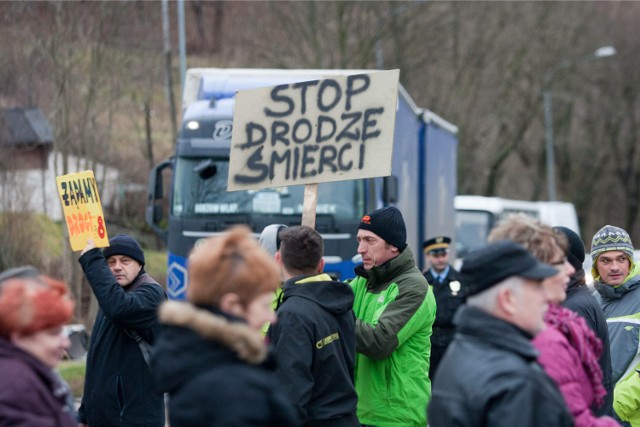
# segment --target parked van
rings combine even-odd
[[[498,221],[508,214],[521,212],[538,219],[551,226],[565,226],[580,235],[578,220],[574,204],[565,202],[527,201],[481,196],[459,195],[454,198],[455,214],[455,249],[457,258],[462,258],[470,251],[483,246],[490,231]]]

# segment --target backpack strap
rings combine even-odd
[[[150,367],[150,357],[151,345],[146,341],[135,331],[131,329],[125,329],[124,331],[127,335],[135,340],[139,347],[141,351],[143,357],[148,367]]]
[[[150,369],[150,359],[151,345],[140,336],[135,330],[131,329],[124,329],[125,334],[135,340],[139,347],[146,364]],[[150,276],[146,273],[142,273],[129,287],[129,292],[133,291],[143,283],[151,284],[157,286],[161,288],[164,294],[166,300],[166,293],[160,284],[159,284]]]

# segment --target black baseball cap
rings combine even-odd
[[[502,240],[487,245],[468,254],[463,260],[461,272],[465,292],[467,296],[477,294],[512,276],[516,276],[539,281],[559,274],[558,269],[539,261],[528,251],[520,245],[510,240]]]

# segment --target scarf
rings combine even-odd
[[[545,316],[545,323],[562,333],[567,339],[569,343],[577,352],[580,358],[580,361],[588,377],[594,392],[595,407],[599,407],[603,404],[606,391],[602,384],[602,380],[603,374],[599,364],[599,358],[602,353],[602,342],[595,334],[593,330],[588,327],[585,320],[576,313],[566,308],[556,304],[550,304]]]

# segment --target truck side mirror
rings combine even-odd
[[[165,169],[173,167],[173,159],[168,159],[154,167],[151,171],[149,176],[149,180],[147,200],[147,204],[145,214],[146,221],[151,227],[155,233],[166,241],[167,233],[160,225],[160,224],[164,217],[164,199],[163,172]]]
[[[382,193],[384,205],[395,204],[398,200],[398,181],[397,176],[391,175],[383,178],[383,184]]]

